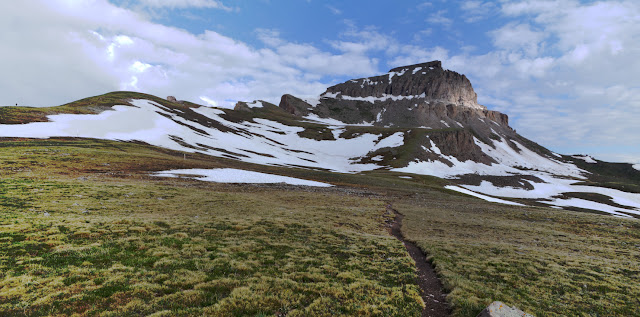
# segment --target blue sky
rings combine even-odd
[[[136,90],[162,96],[171,95],[194,102],[227,107],[239,100],[261,99],[277,103],[281,94],[288,93],[303,97],[318,96],[327,86],[350,79],[381,74],[393,67],[439,59],[444,67],[468,75],[478,95],[479,103],[509,115],[512,126],[521,134],[555,151],[566,154],[590,154],[602,160],[640,162],[640,78],[640,5],[638,1],[518,0],[481,1],[356,1],[270,0],[240,1],[217,0],[25,0],[0,3],[0,40],[3,44],[0,63],[5,75],[0,78],[0,105],[51,106],[115,90]]]

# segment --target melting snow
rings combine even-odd
[[[414,69],[412,73],[412,74],[416,74],[418,71],[422,70],[422,67],[418,67]]]
[[[571,198],[569,199],[556,199],[550,202],[543,201],[543,203],[549,204],[558,207],[575,207],[594,210],[597,210],[612,214],[612,215],[622,217],[632,218],[632,217],[619,211],[623,211],[630,212],[627,210],[622,210],[618,208],[608,205],[587,200],[575,198]]]
[[[589,163],[594,164],[598,162],[593,159],[593,158],[587,155],[573,155],[575,156],[570,156],[577,159],[580,159],[586,162],[587,163]]]
[[[420,95],[411,95],[407,96],[401,95],[397,95],[383,94],[382,97],[375,97],[371,96],[363,97],[357,97],[341,95],[342,100],[362,101],[366,101],[371,103],[387,101],[388,100],[398,101],[399,100],[409,100],[421,98],[425,98],[427,94],[423,93]]]
[[[326,92],[321,95],[320,96],[324,98],[336,98],[337,96],[337,95],[341,94],[341,92],[331,93]]]
[[[129,141],[135,140],[170,149],[188,152],[196,152],[216,156],[231,157],[247,162],[269,165],[290,166],[302,166],[327,169],[339,172],[351,173],[380,168],[375,164],[354,164],[352,159],[365,156],[371,151],[382,147],[402,145],[403,136],[400,132],[380,140],[380,134],[365,133],[350,139],[324,140],[314,140],[300,137],[297,133],[303,131],[302,127],[284,125],[278,122],[262,119],[256,119],[252,122],[237,123],[224,120],[220,115],[220,110],[203,107],[194,110],[226,126],[236,132],[223,132],[183,118],[163,109],[159,104],[146,100],[135,100],[131,102],[134,106],[114,106],[112,111],[105,111],[96,115],[82,115],[66,114],[49,116],[50,122],[39,122],[20,125],[3,125],[1,135],[7,137],[24,137],[45,138],[57,136],[66,137],[81,137]],[[338,126],[345,124],[336,120],[332,125]],[[215,150],[210,147],[219,147],[225,150]]]
[[[447,128],[450,127],[448,123],[443,120],[439,121],[444,124]]]
[[[640,171],[640,164],[636,164],[636,165],[631,166],[635,169]]]
[[[444,187],[451,190],[452,190],[469,195],[485,200],[491,202],[501,203],[503,204],[521,206],[525,206],[525,205],[518,203],[488,196],[473,192],[464,188],[457,186],[448,185]]]
[[[443,178],[454,178],[458,175],[471,174],[504,176],[522,174],[527,174],[527,172],[517,168],[515,166],[545,171],[552,174],[561,175],[567,175],[579,178],[584,178],[581,173],[585,172],[574,165],[553,160],[542,156],[524,147],[517,142],[513,142],[521,149],[520,154],[510,147],[503,138],[501,141],[492,141],[495,148],[481,142],[474,138],[475,143],[480,147],[482,151],[499,163],[489,165],[472,161],[472,160],[461,162],[456,157],[444,155],[440,155],[440,157],[450,162],[452,167],[440,161],[414,161],[409,163],[406,167],[393,169],[393,171],[427,175],[431,175]],[[439,151],[438,147],[431,140],[431,149],[435,151]],[[504,195],[495,194],[499,197]]]
[[[325,183],[272,174],[229,168],[221,168],[219,169],[184,169],[164,171],[153,173],[152,176],[165,177],[185,177],[194,178],[203,181],[223,183],[284,183],[294,185],[300,185],[320,187],[330,187],[334,185]]]

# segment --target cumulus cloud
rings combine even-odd
[[[364,38],[368,34],[346,35],[353,42],[335,43],[343,49],[339,52],[327,52],[306,43],[293,43],[282,40],[276,30],[257,30],[256,35],[267,47],[256,48],[213,31],[205,31],[201,34],[193,34],[184,30],[151,22],[147,17],[130,10],[118,7],[105,0],[65,1],[31,1],[0,4],[4,18],[0,19],[3,29],[20,29],[20,33],[2,32],[0,38],[6,48],[0,54],[0,64],[7,75],[0,79],[3,92],[0,96],[0,105],[16,104],[40,106],[60,104],[88,96],[116,90],[135,90],[162,96],[173,95],[186,100],[230,107],[237,100],[262,99],[277,103],[282,93],[290,93],[302,96],[319,95],[328,85],[319,80],[327,76],[349,76],[375,73],[377,61],[366,55],[369,50],[380,45]],[[172,1],[172,5],[212,5],[212,1]],[[26,17],[22,12],[31,12]]]

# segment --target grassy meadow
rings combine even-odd
[[[183,155],[136,144],[79,140],[6,140],[0,148],[1,171],[0,190],[0,315],[7,316],[202,316],[353,316],[419,316],[423,304],[414,281],[415,271],[413,263],[400,242],[388,235],[384,224],[389,218],[382,197],[337,189],[312,190],[290,186],[222,185],[183,180],[146,177],[146,171],[176,167],[215,167],[217,163],[185,161]]]
[[[405,214],[403,234],[427,253],[449,294],[448,299],[453,308],[454,316],[474,316],[493,300],[500,300],[537,316],[640,316],[640,221],[554,209],[506,206],[477,200],[472,204],[467,198],[423,193],[398,200],[393,206]]]
[[[225,159],[171,151],[135,143],[74,139],[27,140],[3,139],[0,143],[0,313],[4,316],[361,316],[420,316],[423,304],[414,281],[416,268],[400,242],[388,235],[384,224],[393,216],[386,213],[385,204],[392,201],[395,209],[404,214],[403,234],[427,252],[443,282],[455,316],[473,317],[491,301],[499,300],[539,316],[640,316],[640,221],[546,208],[518,207],[489,203],[441,188],[446,181],[427,176],[398,177],[404,174],[376,171],[355,175],[253,165]],[[151,177],[148,172],[176,168],[210,168],[233,167],[329,182],[340,186],[324,189],[278,185],[234,185]]]

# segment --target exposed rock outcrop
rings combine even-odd
[[[282,96],[279,106],[288,112],[298,116],[305,116],[309,114],[311,105],[301,99],[288,94]]]
[[[535,317],[532,315],[524,312],[514,307],[510,307],[499,301],[495,301],[482,311],[477,317]]]
[[[419,161],[440,161],[448,165],[452,164],[439,154],[426,150],[434,144],[445,155],[454,157],[460,161],[470,160],[487,164],[497,163],[482,152],[478,141],[493,146],[490,140],[511,139],[518,138],[514,130],[510,129],[508,116],[502,113],[490,110],[477,103],[477,96],[470,82],[466,76],[453,71],[443,69],[440,61],[430,62],[393,68],[387,74],[351,80],[330,87],[312,103],[290,95],[282,96],[279,107],[288,112],[297,116],[313,118],[317,117],[337,120],[346,124],[370,125],[379,127],[418,128],[432,130],[410,157]],[[379,151],[374,154],[386,157],[396,157],[395,153]],[[514,147],[515,152],[520,150]]]
[[[440,61],[398,67],[383,75],[352,80],[330,87],[321,95],[317,104],[312,105],[305,101],[290,95],[283,95],[279,106],[294,115],[305,116],[312,113],[321,118],[331,118],[350,124],[359,124],[366,123],[376,126],[417,127],[427,127],[435,129],[467,127],[480,125],[476,121],[489,120],[481,125],[494,122],[508,130],[508,116],[499,112],[488,110],[477,102],[477,96],[470,82],[465,76],[452,71],[443,69]]]
[[[384,75],[351,80],[328,88],[323,95],[328,96],[334,95],[336,98],[349,100],[355,98],[382,98],[394,96],[399,99],[419,99],[474,108],[487,109],[477,103],[477,96],[466,76],[453,71],[442,69],[440,60],[431,62],[394,68]]]

